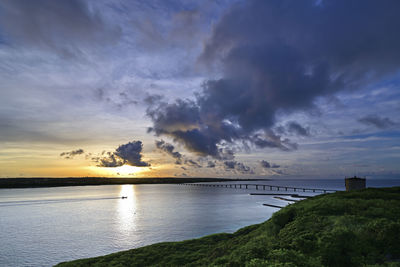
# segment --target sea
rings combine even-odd
[[[279,208],[264,206],[264,203],[283,207],[293,202],[275,198],[271,195],[251,195],[251,193],[293,193],[293,190],[285,191],[269,191],[257,190],[253,187],[248,188],[214,187],[172,184],[132,185],[121,185],[82,186],[14,189],[0,189],[0,266],[52,266],[60,262],[83,258],[99,256],[161,242],[186,240],[216,233],[232,233],[245,226],[264,222],[272,216]],[[249,183],[270,185],[344,190],[344,179],[321,180],[315,179],[279,179],[263,181],[227,182],[219,183],[224,185]],[[368,187],[400,186],[400,179],[375,179],[366,181]],[[310,192],[296,192],[297,194],[310,196],[318,194]],[[291,195],[284,198],[291,199]]]

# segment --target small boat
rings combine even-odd
[[[129,197],[125,196],[121,196],[121,199],[127,199]]]

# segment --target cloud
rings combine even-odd
[[[283,151],[289,151],[296,150],[299,146],[295,143],[286,138],[283,138],[275,133],[271,130],[265,130],[262,134],[258,133],[257,133],[250,137],[251,142],[258,147],[261,148],[269,147],[270,148],[278,148],[282,150]]]
[[[281,170],[273,170],[274,175],[278,175],[279,176],[287,174],[283,171]]]
[[[307,137],[311,136],[309,127],[304,127],[297,122],[293,121],[289,121],[291,122],[286,123],[286,125],[281,125],[274,128],[276,132],[277,133],[282,135],[299,136],[303,137]]]
[[[157,148],[162,151],[173,157],[176,161],[175,163],[178,164],[182,164],[182,154],[176,151],[174,151],[175,147],[173,145],[162,140],[158,141],[156,139],[155,143]]]
[[[81,54],[81,51],[85,45],[92,48],[100,45],[111,44],[120,37],[120,29],[117,27],[111,27],[107,25],[97,10],[87,1],[72,0],[64,1],[40,0],[35,1],[13,0],[5,0],[0,3],[1,12],[0,21],[1,30],[6,34],[7,40],[25,46],[35,47],[54,51],[59,54],[67,56],[77,53]]]
[[[370,126],[374,126],[380,129],[384,129],[389,128],[395,125],[396,125],[396,123],[386,117],[380,117],[376,115],[368,115],[357,120],[360,122],[366,125]]]
[[[224,161],[225,169],[228,170],[235,170],[241,173],[246,174],[254,174],[254,171],[249,167],[240,162],[234,161]]]
[[[207,168],[215,168],[216,165],[215,162],[212,161],[208,161],[207,166]]]
[[[281,166],[276,164],[271,164],[267,161],[264,160],[260,161],[260,165],[264,168],[268,169],[271,168],[278,168]]]
[[[223,149],[237,142],[248,142],[259,147],[270,147],[290,151],[298,147],[288,139],[280,136],[271,129],[276,124],[277,112],[288,114],[298,111],[314,108],[316,99],[323,97],[329,97],[342,90],[354,90],[394,73],[399,69],[400,55],[400,37],[397,33],[400,26],[400,17],[394,12],[400,8],[400,2],[395,0],[382,3],[373,0],[359,1],[350,0],[320,1],[311,0],[301,1],[281,0],[283,1],[248,1],[235,4],[215,26],[212,34],[205,46],[204,52],[200,60],[205,64],[218,67],[222,74],[220,78],[205,81],[202,89],[193,100],[179,99],[173,103],[166,103],[161,100],[153,101],[146,112],[153,122],[152,132],[159,136],[166,135],[181,143],[190,151],[202,156],[211,156],[217,159],[224,159]],[[298,124],[291,124],[289,128],[293,133],[306,136],[310,133]]]
[[[85,153],[83,149],[78,149],[76,150],[71,151],[67,152],[64,152],[60,153],[61,158],[62,157],[65,157],[67,159],[73,158],[74,156],[83,154],[84,153]]]
[[[187,158],[183,155],[180,153],[176,151],[174,151],[175,147],[171,144],[167,143],[163,140],[157,141],[156,139],[155,143],[157,148],[162,151],[173,157],[176,161],[175,160],[175,164],[181,165],[183,161],[186,165],[197,168],[201,168],[202,166],[200,163],[192,159]],[[210,163],[213,163],[210,161],[207,167],[210,167]],[[182,167],[182,168],[186,170],[186,168]]]
[[[146,162],[142,161],[142,153],[141,155],[143,145],[141,141],[133,141],[126,144],[121,145],[113,152],[108,152],[106,156],[102,158],[97,158],[98,167],[117,167],[125,165],[129,165],[133,166],[144,167],[150,166],[150,164]]]
[[[233,158],[233,151],[228,146],[224,146],[224,142],[231,145],[235,140],[245,140],[251,142],[257,146],[262,148],[266,147],[279,148],[285,151],[293,150],[297,148],[297,144],[293,143],[288,139],[282,138],[276,134],[270,129],[266,129],[261,133],[253,133],[253,131],[248,131],[226,119],[214,117],[217,113],[212,114],[208,112],[207,103],[199,107],[199,102],[178,99],[175,103],[169,104],[163,102],[162,98],[153,96],[147,100],[148,105],[147,114],[153,121],[153,127],[149,127],[149,132],[154,132],[157,136],[164,135],[173,137],[174,141],[178,141],[184,145],[186,149],[201,156],[210,156],[221,160]]]
[[[202,168],[202,166],[197,162],[191,159],[185,159],[185,164],[191,166],[198,168]]]
[[[99,158],[93,158],[94,160],[98,162],[98,167],[119,167],[124,165],[125,163],[125,161],[119,158],[119,157],[112,153],[110,153],[107,157]]]
[[[300,136],[306,137],[310,136],[310,130],[309,128],[305,128],[298,123],[293,121],[287,124],[287,131],[290,133]]]
[[[271,167],[270,163],[264,160],[263,159],[260,163],[263,168],[271,168]]]

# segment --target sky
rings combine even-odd
[[[267,0],[263,1],[225,0],[135,0],[129,1],[81,0],[0,0],[0,177],[215,177],[260,178],[298,177],[337,178],[356,175],[379,178],[385,177],[400,178],[400,19],[400,1],[396,0]]]

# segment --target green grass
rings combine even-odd
[[[288,206],[275,213],[269,220],[263,223],[243,228],[232,234],[216,234],[197,239],[178,242],[161,243],[99,257],[68,262],[57,265],[61,267],[74,266],[308,266],[400,266],[400,187],[394,188],[372,189],[350,192],[340,192],[313,197]]]

